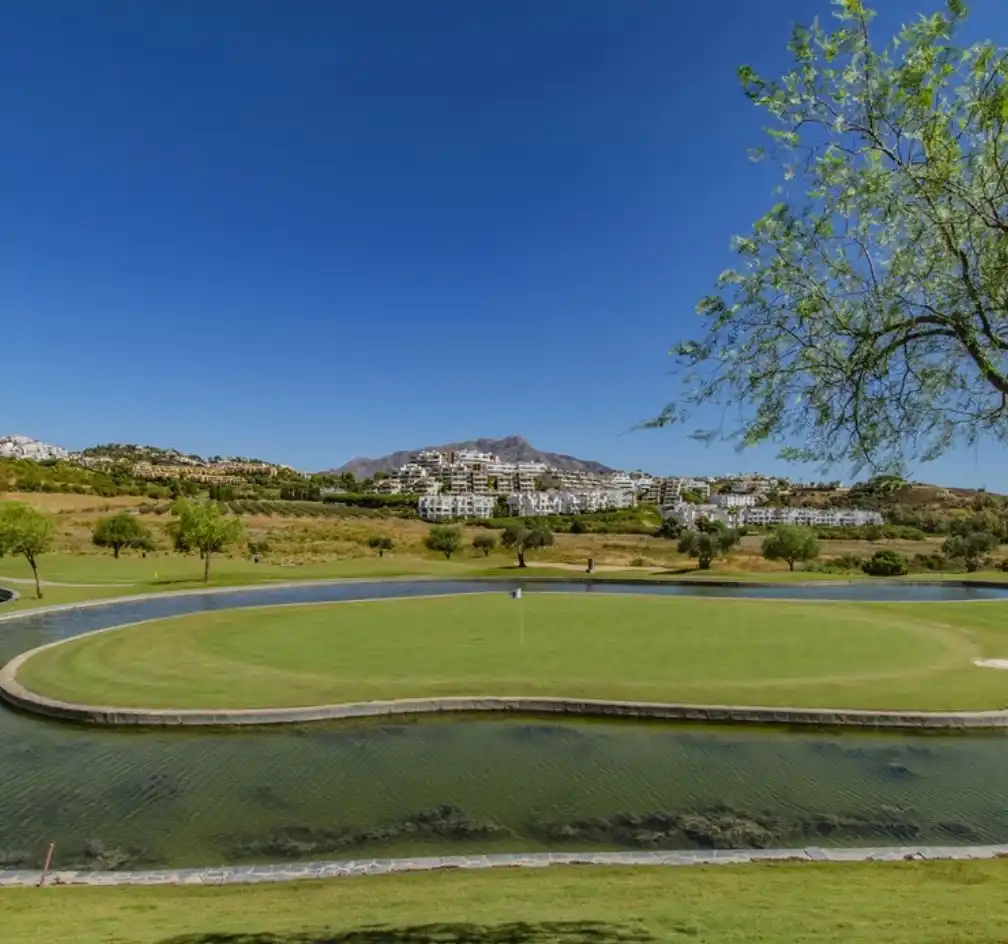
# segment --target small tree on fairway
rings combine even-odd
[[[175,549],[185,552],[195,549],[199,551],[204,561],[204,583],[209,581],[211,555],[221,551],[240,537],[242,529],[241,521],[237,518],[230,518],[223,516],[217,502],[190,502],[180,498],[172,507],[172,513],[178,519],[174,524]]]
[[[820,547],[814,531],[810,528],[792,525],[781,525],[765,538],[762,545],[763,556],[768,560],[785,560],[788,564],[789,570],[793,572],[795,563],[799,561],[811,561],[819,556]]]
[[[508,527],[503,533],[501,541],[504,546],[515,550],[517,558],[517,567],[526,568],[525,553],[529,550],[554,544],[553,534],[544,526],[539,525],[531,527],[521,524],[516,524]]]
[[[460,529],[453,526],[437,525],[432,527],[424,542],[426,547],[430,550],[444,554],[446,559],[450,559],[453,554],[461,548],[462,538]]]
[[[698,560],[699,570],[709,570],[713,560],[725,553],[738,542],[739,538],[737,531],[731,530],[708,532],[694,531],[690,530],[683,532],[678,543],[678,551]]]
[[[472,542],[472,547],[478,551],[481,551],[486,558],[497,546],[497,539],[495,535],[487,533],[482,533],[475,536]]]
[[[998,539],[992,533],[981,531],[974,531],[964,535],[959,534],[950,536],[942,545],[942,552],[951,558],[962,559],[968,572],[974,572],[978,570],[983,556],[998,547]]]
[[[113,549],[114,558],[118,559],[121,548],[132,548],[144,550],[153,550],[154,546],[151,533],[135,516],[124,511],[113,516],[99,520],[93,531],[92,540],[96,546]]]
[[[29,505],[18,502],[0,502],[0,558],[7,554],[23,555],[31,568],[35,581],[37,597],[42,600],[43,594],[41,588],[36,559],[51,548],[54,534],[54,528],[50,520]]]
[[[394,546],[394,542],[390,537],[383,535],[373,535],[368,540],[368,546],[377,551],[379,557],[382,557],[386,551],[391,551]]]

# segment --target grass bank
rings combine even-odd
[[[921,710],[999,708],[1008,703],[1008,674],[972,665],[977,656],[1008,657],[1008,633],[1004,604],[852,604],[568,594],[530,594],[518,603],[502,592],[462,596],[230,610],[177,617],[72,640],[29,658],[19,671],[18,680],[32,691],[69,701],[128,707],[177,708],[234,708],[277,707],[441,695],[532,695],[718,704]]]
[[[842,942],[846,944],[945,944],[949,942],[1001,944],[1008,921],[1008,900],[1003,893],[1008,867],[1004,861],[943,863],[789,864],[672,868],[579,869],[558,867],[534,871],[417,874],[291,885],[211,888],[89,888],[4,890],[0,894],[5,942],[72,941],[76,944],[366,944],[637,944],[689,940],[704,944],[774,944]]]

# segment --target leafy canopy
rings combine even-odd
[[[515,550],[519,567],[526,567],[525,554],[528,550],[553,545],[554,537],[551,531],[544,525],[538,524],[529,526],[524,524],[512,524],[506,528],[501,537],[501,542],[504,546]]]
[[[997,548],[999,541],[995,535],[985,531],[972,531],[965,534],[953,534],[942,544],[942,552],[950,558],[963,560],[969,573],[978,570],[984,556]]]
[[[497,539],[495,535],[487,533],[482,533],[475,536],[472,541],[472,547],[476,550],[481,551],[487,557],[497,546]]]
[[[172,507],[172,514],[178,519],[174,524],[175,547],[181,551],[199,550],[204,559],[204,580],[208,581],[211,555],[222,551],[230,544],[238,540],[242,532],[242,525],[239,519],[223,515],[218,504],[212,501],[194,502],[179,498]]]
[[[680,537],[677,547],[678,551],[698,560],[699,569],[704,570],[709,569],[714,559],[726,553],[739,541],[740,537],[737,531],[733,529],[713,530],[707,532],[690,530],[684,531]]]
[[[705,327],[700,337],[675,347],[683,395],[648,426],[682,421],[704,403],[721,403],[737,410],[732,428],[697,430],[697,438],[731,438],[743,445],[774,441],[785,458],[898,470],[911,460],[931,460],[959,442],[973,443],[985,435],[1004,442],[1008,431],[1008,55],[989,41],[962,48],[954,40],[967,12],[964,0],[946,0],[945,11],[918,18],[882,44],[872,34],[873,11],[861,0],[835,0],[837,25],[829,30],[818,21],[795,29],[789,45],[793,67],[777,81],[763,78],[749,65],[738,70],[746,96],[770,118],[769,147],[753,152],[754,159],[774,158],[783,170],[778,202],[732,245],[738,262],[719,276],[716,290],[697,305]]]
[[[122,548],[132,548],[150,550],[154,547],[151,532],[139,521],[137,517],[126,512],[99,520],[93,531],[92,540],[96,546],[112,548],[117,559]]]
[[[789,564],[789,570],[793,571],[796,562],[813,560],[819,556],[820,548],[814,529],[792,525],[780,525],[762,542],[762,554],[768,560],[784,560]]]
[[[27,504],[19,502],[1,502],[0,507],[0,557],[10,554],[24,556],[32,570],[35,579],[36,593],[40,600],[43,595],[38,572],[37,557],[50,550],[54,539],[54,528],[52,522],[43,514]]]
[[[461,547],[462,537],[460,529],[454,526],[436,525],[431,528],[424,542],[426,547],[430,550],[444,554],[446,559],[450,559],[453,553],[457,552]]]

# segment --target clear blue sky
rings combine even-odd
[[[310,469],[433,442],[521,433],[541,447],[666,473],[783,468],[768,450],[736,455],[730,446],[704,447],[679,431],[629,432],[671,397],[669,346],[693,330],[693,306],[727,262],[729,236],[746,229],[771,201],[771,173],[748,162],[745,148],[759,143],[761,120],[739,91],[735,70],[744,61],[770,74],[783,71],[791,23],[830,12],[829,0],[492,0],[143,0],[36,0],[6,5],[0,15],[0,187],[0,277],[4,396],[0,432],[21,432],[71,447],[112,440],[170,445],[205,454],[252,454]],[[927,473],[932,478],[1008,488],[1005,454],[991,447],[943,461]],[[975,0],[970,32],[1008,42],[1008,2]],[[940,0],[883,0],[887,27]]]

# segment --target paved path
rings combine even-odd
[[[90,588],[99,589],[105,587],[124,587],[137,586],[137,582],[117,583],[76,583],[62,582],[47,580],[42,580],[41,584],[43,588],[53,587],[70,588]],[[0,576],[0,583],[9,583],[23,585],[34,585],[34,578],[20,578]]]
[[[727,864],[767,861],[825,862],[970,860],[1008,857],[1008,845],[986,846],[919,846],[905,847],[758,849],[728,850],[574,853],[540,853],[323,861],[269,865],[159,870],[139,872],[50,871],[47,885],[219,885],[268,883],[447,869],[528,868],[556,865],[671,866]],[[37,886],[42,878],[39,871],[0,871],[0,887]]]

